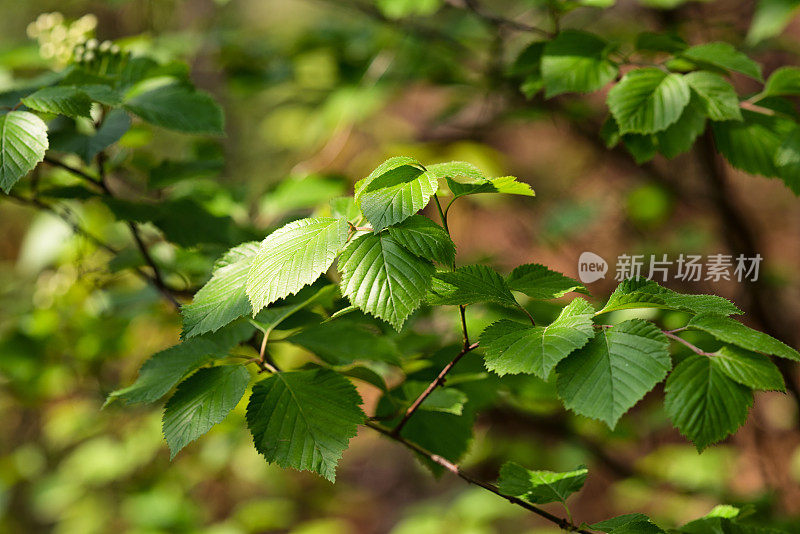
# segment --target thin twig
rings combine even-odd
[[[670,331],[666,331],[662,330],[662,333],[669,338],[679,342],[683,344],[698,355],[707,356],[714,356],[712,353],[704,351],[698,347],[686,340],[676,335]]]
[[[533,33],[547,37],[552,37],[551,32],[516,20],[506,18],[487,11],[475,0],[463,0],[459,2],[455,0],[447,0],[447,4],[453,7],[461,9],[465,8],[479,18],[491,25],[500,28],[506,28],[515,31]]]
[[[478,341],[473,344],[466,346],[441,370],[439,374],[417,398],[407,410],[403,417],[391,432],[394,435],[399,435],[403,428],[419,407],[434,390],[445,382],[446,376],[450,371],[458,362],[465,355],[478,347]]]
[[[373,421],[367,420],[364,424],[410,449],[418,454],[443,467],[448,471],[469,483],[478,486],[499,496],[506,500],[538,515],[555,524],[560,528],[569,532],[576,532],[580,534],[593,534],[588,530],[582,529],[566,519],[559,517],[516,497],[502,494],[496,485],[474,478],[462,471],[457,465],[443,457],[427,450],[413,442],[395,434],[393,430],[387,428]]]
[[[94,186],[99,188],[105,192],[106,188],[102,182],[98,179],[79,169],[66,164],[59,160],[49,157],[45,157],[44,162],[52,166],[60,168],[69,172],[75,176],[78,177]]]

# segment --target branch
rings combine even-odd
[[[447,0],[446,3],[451,6],[460,9],[466,9],[490,25],[500,28],[505,28],[516,31],[534,33],[548,38],[552,37],[551,32],[522,22],[500,16],[483,9],[477,0],[463,0],[463,3],[456,0]]]
[[[69,172],[79,178],[106,192],[107,190],[104,183],[100,180],[79,169],[76,168],[50,157],[45,157],[44,162],[52,166],[60,168]]]
[[[566,519],[554,515],[519,498],[502,494],[497,487],[493,484],[479,480],[463,472],[457,465],[442,457],[429,451],[414,443],[398,435],[395,435],[393,430],[388,429],[377,423],[367,420],[365,425],[394,440],[420,455],[437,464],[469,483],[485,489],[506,500],[538,515],[555,524],[560,528],[569,532],[576,532],[580,534],[592,534],[591,531],[580,528]]]
[[[405,425],[424,401],[436,388],[444,383],[447,375],[450,371],[458,362],[465,355],[478,347],[478,342],[465,346],[440,372],[438,376],[434,379],[412,404],[408,409],[401,420],[391,432],[393,436],[398,436]]]

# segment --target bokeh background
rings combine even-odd
[[[624,150],[605,148],[599,136],[603,96],[525,99],[508,68],[517,53],[535,37],[487,23],[456,3],[433,0],[328,1],[320,0],[0,0],[0,88],[53,65],[25,30],[40,14],[59,10],[68,20],[94,14],[97,36],[166,60],[185,59],[198,86],[214,94],[226,109],[226,138],[189,140],[137,124],[122,138],[120,153],[134,170],[176,155],[194,155],[204,162],[186,191],[214,213],[262,235],[271,227],[343,193],[387,156],[406,153],[426,162],[466,159],[494,175],[514,174],[537,190],[535,199],[480,198],[455,205],[450,224],[462,262],[488,261],[503,270],[534,260],[576,277],[579,253],[590,250],[612,262],[610,274],[589,287],[600,300],[613,290],[613,263],[619,254],[762,254],[759,283],[668,283],[674,290],[722,293],[748,312],[748,321],[797,347],[800,337],[800,201],[780,181],[744,175],[709,160],[704,150],[638,167]],[[161,438],[159,407],[101,407],[108,392],[132,381],[142,360],[179,339],[179,318],[150,290],[124,271],[134,261],[130,255],[110,259],[54,217],[0,199],[0,532],[81,534],[94,532],[319,533],[548,533],[556,531],[525,511],[449,476],[436,480],[404,450],[363,428],[343,458],[335,486],[313,475],[267,466],[254,450],[244,426],[244,406],[172,462]],[[766,522],[797,528],[800,511],[800,436],[797,404],[791,395],[759,393],[747,424],[732,438],[700,455],[671,428],[661,407],[660,387],[610,432],[601,424],[567,414],[553,400],[552,385],[530,382],[524,402],[481,414],[465,467],[490,479],[508,457],[532,468],[565,469],[586,462],[591,473],[584,491],[570,501],[573,516],[589,522],[640,510],[671,526],[699,517],[718,503],[751,504]],[[721,0],[704,3],[622,2],[609,9],[577,9],[562,23],[628,41],[642,29],[676,28],[691,42],[721,39],[741,45],[770,70],[799,61],[800,25],[793,23],[781,36],[752,46],[743,44],[755,6],[751,1]],[[155,241],[153,252],[177,282],[203,282],[217,251],[179,247]],[[90,203],[73,207],[88,228],[111,239],[124,240],[124,232],[104,207]],[[530,0],[483,3],[491,11],[537,24],[547,3]],[[748,90],[747,80],[736,80],[742,93]],[[363,391],[369,406],[375,392]]]

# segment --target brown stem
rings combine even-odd
[[[434,390],[445,382],[446,376],[462,357],[479,346],[477,342],[470,345],[464,346],[460,352],[441,370],[439,374],[418,397],[407,410],[403,417],[394,429],[391,431],[393,435],[399,436],[400,432],[419,407]]]
[[[508,501],[536,514],[553,523],[563,530],[570,532],[576,532],[580,534],[593,534],[588,530],[582,529],[566,519],[559,517],[516,497],[502,494],[496,485],[474,478],[462,471],[457,465],[442,457],[429,451],[418,445],[398,435],[392,430],[372,421],[366,420],[365,425],[402,444],[414,452],[443,467],[448,471],[469,483],[478,486],[499,496]]]

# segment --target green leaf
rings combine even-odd
[[[418,408],[420,410],[444,413],[461,416],[463,412],[464,406],[468,399],[465,393],[453,387],[438,387],[430,393]],[[406,380],[401,387],[404,393],[404,398],[409,400],[409,404],[420,396],[429,385],[429,383],[411,380]]]
[[[37,111],[55,114],[59,114],[71,117],[90,117],[91,105],[91,101],[88,95],[82,91],[72,87],[46,87],[35,92],[22,99],[22,103],[29,108]]]
[[[356,361],[384,361],[392,363],[399,363],[400,353],[394,342],[384,335],[380,335],[362,324],[345,320],[336,320],[319,324],[304,329],[289,336],[286,340],[290,342],[301,346],[318,356],[327,363],[334,365],[350,364]]]
[[[48,147],[47,126],[40,118],[31,113],[23,111],[11,111],[4,115],[0,116],[0,187],[5,193],[9,193],[14,184],[34,168],[39,162],[43,161],[45,153]]]
[[[475,415],[466,405],[462,411],[462,415],[456,415],[435,411],[418,411],[408,421],[401,431],[401,436],[431,452],[440,456],[452,462],[458,462],[468,450],[472,437]],[[437,477],[444,472],[444,468],[422,456],[417,456]]]
[[[732,346],[723,346],[715,355],[713,362],[723,373],[736,382],[753,389],[771,391],[785,391],[785,384],[782,376],[776,365],[766,356],[762,354],[745,350]]]
[[[666,384],[665,408],[671,420],[681,433],[693,442],[699,451],[731,434],[744,423],[753,400],[751,390],[737,383],[728,377],[711,358],[699,355],[692,355],[680,363],[671,374]]]
[[[650,518],[643,514],[639,513],[627,514],[603,521],[590,525],[589,529],[598,530],[610,534],[615,533],[631,526],[640,526],[645,523],[651,523]],[[624,531],[632,534],[637,531],[631,529]],[[649,533],[649,531],[643,529],[643,533]],[[660,529],[655,532],[664,532]]]
[[[775,157],[775,162],[779,176],[796,195],[800,195],[800,128],[795,128],[786,138],[778,148]]]
[[[501,468],[498,489],[501,494],[517,497],[535,504],[545,504],[553,502],[560,502],[565,503],[568,497],[582,488],[589,472],[583,465],[570,472],[531,471],[513,462],[506,462]]]
[[[714,295],[692,294],[681,294],[669,289],[662,287],[652,280],[640,277],[627,279],[621,282],[609,298],[608,302],[597,314],[627,309],[642,308],[657,308],[678,310],[698,314],[706,313],[722,315],[741,314],[741,310],[725,298]]]
[[[483,180],[465,180],[461,181],[448,177],[446,179],[449,187],[455,198],[473,194],[490,193],[495,193],[519,195],[524,196],[535,196],[534,192],[528,184],[518,181],[514,176],[503,176],[505,177],[490,178]]]
[[[637,134],[626,134],[621,137],[623,144],[628,152],[633,156],[635,162],[640,165],[654,158],[658,151],[657,141],[654,135],[650,134],[645,135]]]
[[[567,408],[578,414],[603,421],[613,430],[620,417],[666,376],[672,365],[668,350],[669,344],[666,337],[654,324],[635,318],[610,328],[603,328],[588,344],[559,363],[557,367],[558,378],[557,383],[558,393]]]
[[[376,232],[384,228],[401,222],[416,213],[424,207],[438,188],[438,181],[433,174],[424,170],[416,160],[404,157],[396,157],[388,160],[375,169],[368,177],[358,182],[355,187],[355,200],[365,217],[369,220]]]
[[[533,374],[547,381],[553,367],[574,351],[584,346],[594,333],[592,322],[593,309],[585,300],[577,298],[564,308],[556,319],[546,327],[527,325],[504,319],[496,322],[487,327],[481,335],[480,344],[483,350],[486,367],[499,375],[524,373]]]
[[[766,334],[750,328],[731,318],[709,314],[701,314],[692,318],[686,326],[687,328],[704,331],[722,342],[729,343],[748,350],[781,357],[800,362],[800,354],[797,350]]]
[[[636,36],[635,46],[637,50],[656,52],[663,52],[674,53],[682,51],[688,47],[687,43],[679,36],[671,34],[665,34],[650,32],[643,32]]]
[[[78,89],[87,95],[93,101],[109,106],[116,106],[122,103],[123,97],[118,91],[106,85],[98,84],[92,84],[84,85],[82,84],[75,89]]]
[[[659,150],[665,157],[672,159],[678,155],[689,151],[698,137],[705,131],[706,117],[697,97],[693,95],[678,120],[666,129],[655,134]]]
[[[180,384],[175,393],[166,404],[163,416],[163,433],[170,449],[172,459],[185,446],[206,433],[215,425],[222,421],[241,399],[244,394],[250,379],[250,374],[244,366],[236,365],[201,369]]]
[[[711,123],[717,148],[733,167],[754,174],[771,177],[779,176],[780,172],[776,163],[778,151],[785,140],[795,127],[794,123],[790,120],[742,109],[743,122],[732,121]]]
[[[800,1],[796,0],[758,0],[748,33],[746,39],[747,44],[752,46],[766,39],[777,36],[783,32],[786,27],[794,17],[799,6],[800,8]]]
[[[124,107],[147,122],[160,127],[187,133],[222,135],[224,126],[223,111],[211,96],[181,84],[170,84],[161,86],[139,93],[124,102]]]
[[[264,307],[279,299],[295,293],[305,286],[310,284],[329,268],[347,240],[348,227],[345,219],[321,217],[302,219],[285,225],[272,233],[263,240],[257,253],[253,259],[247,279],[246,292],[250,300],[254,315]]]
[[[114,109],[107,114],[103,122],[93,135],[88,135],[77,131],[74,127],[51,131],[50,140],[50,148],[55,151],[76,153],[87,164],[91,164],[98,153],[119,140],[128,130],[131,124],[131,119],[124,110]]]
[[[525,264],[514,269],[506,279],[509,288],[521,292],[534,299],[541,300],[546,300],[559,298],[571,292],[576,292],[588,294],[588,291],[583,284],[558,272],[552,270],[542,264]]]
[[[688,105],[691,94],[688,84],[682,75],[666,72],[657,68],[639,68],[628,73],[608,93],[607,104],[619,127],[621,133],[653,133],[664,130],[679,119],[684,109]]]
[[[618,69],[607,57],[608,43],[596,35],[574,30],[566,30],[561,32],[551,41],[545,45],[541,62],[541,70],[546,90],[546,97],[549,98],[565,92],[588,92],[601,89],[616,77]]]
[[[703,110],[710,119],[715,121],[742,120],[742,116],[740,108],[738,95],[732,85],[719,75],[705,71],[697,71],[685,74],[685,79],[692,91],[699,99],[699,103]]]
[[[255,384],[247,409],[246,419],[256,448],[269,463],[276,463],[280,466],[316,472],[331,482],[335,481],[335,469],[350,440],[357,432],[357,426],[364,422],[364,414],[360,407],[361,399],[355,388],[347,379],[332,371],[325,369],[276,373]]]
[[[463,180],[467,182],[482,182],[489,179],[478,167],[471,163],[463,161],[452,161],[434,164],[427,166],[427,170],[438,179],[446,179]]]
[[[372,234],[359,236],[346,247],[339,260],[339,269],[342,275],[341,287],[343,295],[347,296],[352,304],[364,311],[388,322],[396,329],[400,330],[406,319],[421,303],[430,285],[434,267],[430,262],[419,258],[400,245],[390,234],[382,233],[377,235]]]
[[[712,42],[691,47],[681,53],[682,56],[691,60],[696,63],[710,65],[723,69],[741,73],[757,80],[763,81],[760,65],[741,52],[735,49],[731,44],[722,42]]]
[[[142,403],[151,403],[161,398],[185,377],[193,371],[214,360],[226,357],[228,350],[239,340],[222,331],[212,337],[199,337],[193,338],[159,352],[150,357],[141,367],[138,378],[132,385],[109,394],[106,405],[118,398],[127,404]]]
[[[511,307],[517,307],[518,305],[503,277],[487,266],[481,265],[468,265],[460,267],[454,271],[440,271],[434,275],[432,287],[427,298],[428,302],[433,305],[466,305],[483,302],[490,302]]]
[[[414,254],[422,258],[432,260],[450,266],[455,260],[455,245],[447,232],[439,225],[421,215],[414,215],[399,224],[388,228],[390,236],[401,245]]]
[[[248,242],[229,250],[216,264],[210,280],[195,294],[191,303],[182,306],[181,313],[183,320],[183,338],[190,338],[208,332],[213,332],[246,314],[252,309],[245,290],[248,273],[253,259],[259,249],[259,242]]]

